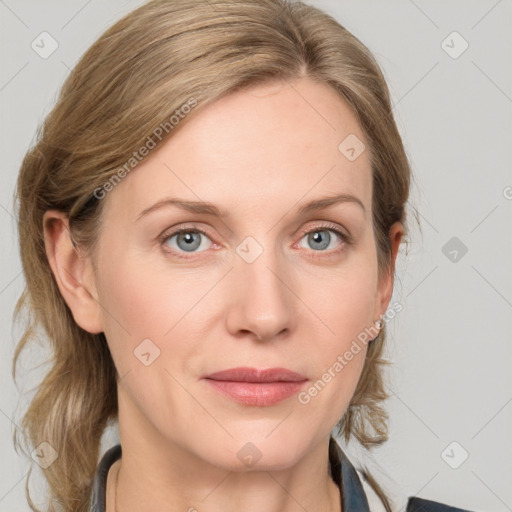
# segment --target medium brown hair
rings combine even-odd
[[[333,88],[353,111],[367,140],[373,180],[373,226],[377,249],[379,275],[390,271],[391,243],[388,235],[391,225],[398,220],[405,226],[405,205],[409,195],[410,166],[395,122],[385,78],[370,51],[332,17],[312,6],[293,0],[153,0],[138,8],[113,25],[86,52],[68,76],[55,105],[40,128],[37,139],[23,160],[17,185],[18,221],[21,258],[27,285],[16,306],[15,319],[26,310],[26,328],[18,344],[13,365],[14,373],[20,353],[43,329],[52,355],[51,365],[28,408],[21,425],[33,447],[46,440],[59,454],[57,461],[43,471],[49,487],[49,510],[88,511],[92,480],[98,460],[100,439],[108,422],[117,418],[116,372],[104,334],[90,334],[77,325],[55,282],[45,250],[42,218],[46,210],[55,209],[67,213],[73,240],[82,249],[92,252],[99,230],[103,202],[93,194],[118,172],[160,124],[164,123],[193,97],[199,105],[169,134],[168,138],[202,108],[229,93],[267,81],[309,77]],[[383,350],[386,333],[384,325],[377,339],[369,345],[362,374],[348,408],[339,423],[339,433],[348,441],[353,436],[368,449],[387,440],[387,415],[382,403],[387,397],[383,377]],[[375,482],[374,487],[390,511],[389,503]]]

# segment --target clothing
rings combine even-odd
[[[368,496],[371,491],[375,501],[377,498],[359,475],[335,439],[331,436],[329,447],[329,456],[331,467],[331,475],[341,491],[341,498],[342,512],[379,512],[384,509],[382,504],[369,505]],[[122,451],[120,445],[116,445],[105,453],[99,464],[94,478],[91,499],[90,512],[105,512],[107,474],[110,468],[121,456]],[[406,512],[471,512],[464,509],[457,508],[444,504],[415,497],[409,497]]]

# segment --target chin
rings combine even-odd
[[[224,448],[219,451],[219,444],[208,453],[211,463],[226,470],[239,472],[260,471],[273,471],[284,470],[294,466],[309,449],[308,439],[295,435],[290,435],[290,430],[284,431],[279,435],[274,432],[269,437],[267,429],[265,434],[254,435],[254,431],[246,436],[240,436],[226,441]]]

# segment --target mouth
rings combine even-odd
[[[275,404],[298,393],[309,379],[299,373],[283,368],[260,369],[244,367],[240,367],[209,374],[202,378],[216,391],[244,405],[261,407]]]

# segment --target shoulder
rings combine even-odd
[[[410,497],[408,501],[407,506],[406,512],[471,512],[465,509],[458,508],[445,504],[416,497]]]
[[[331,436],[329,448],[329,456],[332,476],[342,491],[343,509],[348,512],[385,512],[389,510],[404,512],[471,512],[471,511],[434,501],[416,497],[394,496],[393,499],[386,493],[389,504],[385,505],[364,475],[364,471],[353,465],[335,437]],[[358,505],[354,508],[354,503]]]
[[[407,501],[407,506],[404,512],[472,512],[468,510],[459,508],[446,504],[434,501],[416,497],[409,497]],[[358,469],[355,470],[359,478],[368,502],[369,510],[371,512],[386,512],[386,508],[374,490],[364,477],[363,473]],[[403,507],[399,510],[404,511]]]

